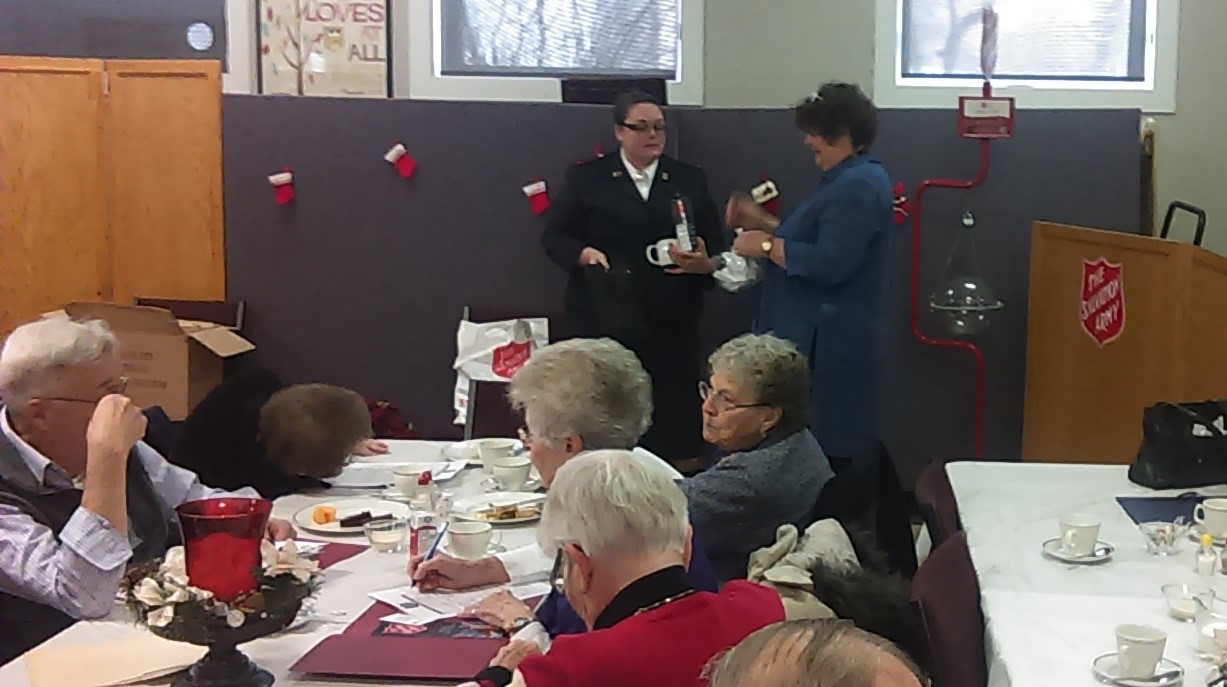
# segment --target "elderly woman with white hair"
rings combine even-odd
[[[703,437],[718,448],[723,456],[714,467],[681,483],[689,501],[692,520],[721,581],[745,577],[750,552],[773,543],[778,526],[789,523],[803,530],[812,521],[821,489],[834,474],[819,444],[808,429],[809,365],[794,344],[774,336],[747,334],[726,342],[709,356],[710,381],[699,384],[704,416]]]
[[[522,433],[532,461],[547,488],[552,488],[556,473],[569,461],[585,452],[600,449],[628,449],[646,467],[673,481],[682,477],[664,461],[636,445],[651,420],[652,404],[649,378],[634,353],[612,339],[574,339],[549,345],[535,352],[527,364],[514,376],[508,393],[513,406],[523,412],[526,424]],[[425,588],[465,589],[500,583],[525,581],[548,570],[551,561],[543,557],[538,547],[527,546],[476,561],[464,561],[438,554],[428,562],[411,561],[410,574]],[[476,614],[496,626],[535,638],[543,647],[549,640],[533,626],[533,613],[509,595],[497,595],[473,610]],[[539,607],[536,617],[549,637],[585,631],[583,624],[561,594],[553,594]],[[691,583],[698,589],[716,590],[716,577],[700,542],[692,535],[689,574]]]
[[[142,440],[147,424],[140,410],[123,393],[127,385],[114,336],[103,321],[74,321],[65,316],[53,316],[20,326],[8,336],[0,353],[0,483],[0,665],[82,619],[105,616],[111,609],[128,561],[146,561],[163,555],[178,534],[174,508],[187,501],[230,495],[203,485],[195,474],[172,465]],[[279,538],[293,537],[293,528],[282,519],[269,522],[269,535]]]
[[[691,583],[685,568],[691,553],[686,499],[673,480],[627,451],[611,450],[591,452],[573,459],[558,469],[548,495],[538,533],[539,545],[556,561],[551,579],[590,629],[588,633],[559,638],[543,656],[535,643],[512,641],[472,683],[489,687],[569,687],[576,686],[701,687],[704,668],[714,656],[760,628],[785,619],[785,609],[778,595],[769,588],[745,581],[730,582],[719,593],[698,591]]]

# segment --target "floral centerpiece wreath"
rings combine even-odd
[[[281,548],[263,538],[272,503],[259,499],[228,498],[189,502],[176,509],[186,547],[172,547],[163,558],[131,567],[121,584],[122,598],[140,625],[164,639],[208,647],[208,652],[173,683],[173,687],[268,687],[275,680],[270,673],[257,667],[237,649],[238,645],[282,630],[293,622],[305,600],[316,591],[323,577],[316,562],[300,558],[294,541],[286,541]]]

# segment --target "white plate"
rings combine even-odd
[[[1072,564],[1096,564],[1104,562],[1112,558],[1115,548],[1110,544],[1103,541],[1096,541],[1095,551],[1107,549],[1098,555],[1093,554],[1081,556],[1068,554],[1063,550],[1061,538],[1053,538],[1044,542],[1042,546],[1043,554],[1059,561]]]
[[[479,446],[484,441],[505,441],[510,440],[516,442],[518,452],[523,450],[523,444],[517,439],[496,439],[472,439],[464,441],[455,442],[446,446],[442,450],[443,456],[450,460],[464,460],[470,466],[479,467],[483,466],[479,453]]]
[[[1117,671],[1118,659],[1117,653],[1113,652],[1097,656],[1092,663],[1092,673],[1096,680],[1101,683],[1123,687],[1172,687],[1182,684],[1185,672],[1180,664],[1166,658],[1161,659],[1158,665],[1154,676],[1147,678],[1130,678],[1120,677]]]
[[[495,492],[480,496],[457,499],[454,505],[453,513],[459,519],[482,522],[488,522],[494,525],[514,525],[534,522],[540,519],[540,510],[539,506],[536,515],[506,520],[489,520],[473,514],[474,512],[488,509],[493,505],[501,505],[526,501],[531,499],[539,505],[544,503],[545,494],[526,492]]]
[[[326,479],[334,488],[355,489],[385,489],[391,487],[395,482],[394,470],[406,467],[432,470],[436,482],[446,482],[458,476],[467,465],[462,461],[410,463],[354,463],[346,466],[337,477]]]
[[[407,505],[373,498],[367,499],[353,499],[321,502],[304,508],[295,513],[293,517],[294,524],[302,530],[324,534],[363,534],[363,527],[343,527],[336,522],[321,525],[312,521],[312,513],[317,506],[333,506],[336,510],[338,520],[366,510],[373,516],[388,514],[398,518],[408,518],[412,511]]]

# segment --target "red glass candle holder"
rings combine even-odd
[[[190,585],[212,592],[219,601],[230,603],[242,595],[256,590],[257,582],[254,575],[261,563],[260,549],[272,508],[271,501],[252,498],[217,498],[187,502],[177,508],[185,549],[186,570]]]

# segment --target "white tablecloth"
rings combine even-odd
[[[1147,553],[1141,533],[1114,498],[1125,495],[1163,495],[1180,492],[1153,492],[1129,483],[1124,466],[1056,465],[976,462],[959,462],[947,467],[979,580],[986,623],[986,645],[991,687],[1071,687],[1096,685],[1089,668],[1094,657],[1114,650],[1114,628],[1123,622],[1155,625],[1169,634],[1166,655],[1186,668],[1186,685],[1201,685],[1210,666],[1196,657],[1196,629],[1192,623],[1182,623],[1168,616],[1160,587],[1173,582],[1208,584],[1221,596],[1227,596],[1227,579],[1220,575],[1210,578],[1198,577],[1192,570],[1195,543],[1186,540],[1179,555],[1158,558]],[[1113,560],[1098,566],[1072,566],[1046,559],[1040,553],[1041,542],[1059,535],[1058,519],[1065,513],[1093,514],[1101,522],[1100,539],[1116,546]],[[1222,487],[1204,491],[1222,494]]]
[[[407,584],[406,568],[407,554],[380,554],[369,550],[328,569],[316,608],[323,619],[331,622],[313,622],[299,630],[245,644],[241,648],[252,660],[275,676],[277,685],[336,685],[338,681],[290,674],[287,669],[321,639],[340,632],[370,605],[369,592]],[[118,607],[107,620],[79,623],[48,641],[48,645],[61,644],[82,644],[101,641],[144,631],[134,626],[124,610]],[[440,452],[446,442],[390,441],[391,455],[375,459],[386,462],[434,462],[442,460]],[[288,519],[300,509],[328,500],[359,497],[369,492],[363,490],[333,490],[325,493],[286,496],[275,503],[273,516]],[[460,496],[475,495],[482,492],[481,482],[485,476],[479,467],[466,470],[442,487]],[[30,687],[23,659],[19,659],[0,668],[0,684],[4,687]],[[501,528],[503,545],[509,548],[535,543],[534,526]],[[365,544],[363,536],[320,536],[309,533],[299,533],[303,538]],[[170,684],[169,679],[151,684]],[[88,666],[81,666],[81,671],[88,671]]]

